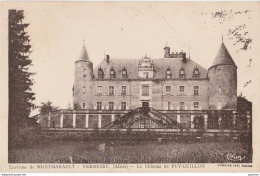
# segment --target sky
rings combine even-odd
[[[253,85],[257,83],[254,74],[257,66],[253,64],[256,57],[254,50],[254,42],[260,38],[255,26],[259,26],[259,5],[254,4],[232,3],[219,2],[217,3],[194,3],[188,2],[184,3],[168,2],[88,2],[38,3],[34,2],[29,4],[23,3],[18,3],[11,8],[21,8],[25,10],[25,22],[31,23],[27,30],[31,38],[32,50],[31,58],[34,65],[29,69],[37,74],[33,76],[34,82],[32,89],[36,94],[35,104],[40,106],[40,103],[49,100],[55,105],[61,108],[66,108],[72,101],[72,90],[74,78],[74,63],[78,58],[84,41],[89,56],[94,65],[94,67],[104,59],[104,54],[109,54],[111,58],[130,58],[139,59],[146,55],[152,58],[163,58],[163,49],[167,42],[172,51],[183,51],[189,53],[192,60],[208,69],[215,57],[220,46],[223,35],[225,44],[238,67],[238,95],[241,91],[250,101],[254,96]],[[239,46],[233,45],[235,39],[229,39],[228,30],[245,23],[246,24],[249,37],[253,37],[252,50],[236,52]],[[211,18],[211,13],[219,10],[234,11],[252,10],[246,15],[236,15],[222,23],[217,19]],[[253,82],[244,88],[244,83],[250,80]],[[250,67],[248,66],[250,57],[253,60]]]

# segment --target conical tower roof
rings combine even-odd
[[[83,42],[83,46],[80,53],[78,60],[81,60],[90,61],[86,48],[84,43]]]
[[[219,65],[232,65],[236,66],[236,65],[227,49],[223,42],[222,43],[219,50],[218,51],[217,55],[216,55],[215,59],[212,64],[211,67]]]

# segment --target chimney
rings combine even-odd
[[[182,52],[182,57],[181,58],[182,62],[186,63],[187,59],[186,57],[186,53],[184,52]]]
[[[165,47],[164,50],[164,58],[170,58],[171,57],[170,54],[170,47]]]
[[[110,59],[110,56],[108,55],[106,55],[106,63],[109,63]]]

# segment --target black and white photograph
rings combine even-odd
[[[6,43],[6,55],[2,52],[1,69],[7,72],[7,101],[3,107],[7,106],[6,121],[2,127],[6,129],[7,163],[10,172],[13,164],[37,164],[35,169],[51,169],[66,164],[73,164],[87,173],[87,168],[97,168],[108,167],[113,170],[120,169],[144,169],[163,169],[168,164],[168,172],[176,172],[177,167],[184,169],[204,169],[213,166],[218,169],[249,169],[256,170],[258,161],[257,140],[259,145],[259,114],[253,113],[258,108],[259,92],[259,67],[256,48],[259,43],[260,7],[259,2],[50,2],[26,2],[6,3],[1,14],[5,14],[7,21],[0,27],[6,30],[6,38],[2,38]]]

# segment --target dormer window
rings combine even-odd
[[[99,67],[98,72],[98,78],[104,78],[104,73],[101,67],[100,69]]]
[[[166,77],[167,79],[171,78],[171,71],[169,67],[166,71]]]
[[[127,72],[125,68],[125,66],[122,71],[122,78],[127,78]]]
[[[193,78],[199,78],[200,76],[199,68],[197,67],[196,67],[193,72]]]
[[[185,78],[185,71],[183,67],[182,67],[179,72],[179,77],[181,78]]]
[[[110,78],[115,78],[115,71],[112,67],[110,70]]]

